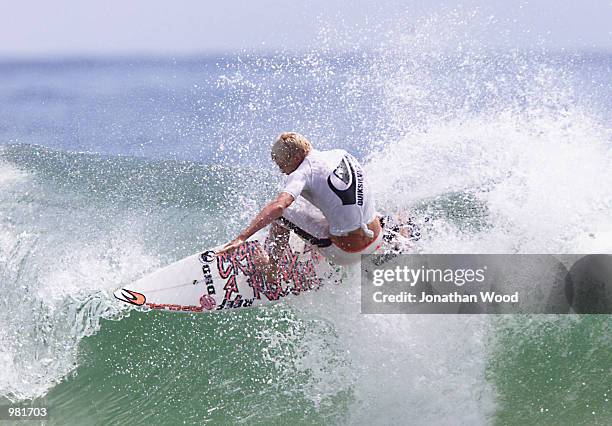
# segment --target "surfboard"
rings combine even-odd
[[[327,261],[315,248],[292,233],[289,240],[289,244],[279,264],[280,270],[278,281],[271,283],[255,265],[253,259],[254,253],[263,242],[256,238],[245,242],[233,252],[217,255],[218,247],[200,252],[171,264],[115,291],[113,297],[128,304],[150,309],[180,312],[208,313],[261,306],[308,292],[316,291],[327,285],[340,283],[342,279],[342,268]]]

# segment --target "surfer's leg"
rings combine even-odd
[[[284,252],[288,245],[290,231],[276,223],[272,223],[267,237],[264,243],[264,248],[255,253],[255,264],[257,268],[261,268],[269,282],[277,281],[278,270],[278,266]]]
[[[309,244],[316,247],[325,247],[332,244],[329,238],[329,225],[322,213],[318,209],[301,197],[299,197],[291,206],[285,209],[282,217],[278,219],[275,223],[293,232]]]
[[[300,196],[289,208],[285,209],[283,215],[277,222],[290,229],[307,242],[317,247],[323,256],[327,258],[335,264],[344,266],[359,263],[362,254],[369,254],[374,252],[380,248],[382,244],[383,232],[379,233],[378,237],[362,250],[355,252],[348,252],[334,245],[329,238],[329,224],[321,212],[309,202]]]
[[[279,224],[275,222],[271,224],[268,236],[265,242],[266,249],[270,255],[274,260],[280,259],[288,244],[290,231],[284,227]]]
[[[298,197],[289,207],[284,210],[282,218],[303,230],[311,236],[317,239],[325,239],[329,238],[329,223],[320,210],[302,197]],[[283,221],[282,220],[278,222],[283,226]]]

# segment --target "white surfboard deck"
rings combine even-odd
[[[322,257],[316,249],[291,233],[288,247],[280,263],[281,272],[279,282],[268,282],[264,275],[254,266],[252,257],[255,249],[262,243],[257,239],[249,240],[234,251],[217,256],[216,252],[220,247],[203,251],[171,264],[115,291],[114,296],[122,302],[151,309],[181,312],[198,312],[205,313],[261,306],[306,292],[315,291],[326,285],[341,283],[343,270]]]

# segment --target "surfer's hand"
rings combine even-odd
[[[226,244],[218,251],[217,250],[217,254],[220,254],[237,249],[239,246],[243,244],[245,240],[240,237],[238,237]]]

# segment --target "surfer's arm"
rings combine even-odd
[[[292,204],[294,200],[294,196],[286,192],[282,192],[275,200],[269,203],[260,211],[247,228],[242,231],[234,240],[224,246],[218,253],[222,253],[236,248],[258,231],[271,223],[275,220],[282,216],[284,210]]]

